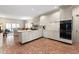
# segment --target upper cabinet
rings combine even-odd
[[[55,32],[59,31],[60,25],[59,27],[60,23],[59,22],[55,22],[50,24],[49,24],[46,26],[45,27],[46,30],[48,30],[57,31]]]
[[[56,22],[60,21],[60,11],[55,11],[57,12],[52,13],[49,17],[50,22]]]
[[[71,7],[65,7],[63,6],[60,10],[61,14],[60,15],[61,20],[72,20],[72,12],[73,8]]]
[[[41,16],[40,19],[40,23],[41,25],[45,25],[52,24],[52,23],[60,21],[60,11],[55,11],[57,12],[54,12],[48,15]]]
[[[40,19],[40,25],[47,25],[49,23],[48,16],[41,16]]]

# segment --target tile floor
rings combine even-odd
[[[31,42],[27,43],[23,45],[22,46],[19,42],[19,37],[17,36],[13,36],[13,34],[9,35],[8,36],[4,38],[4,42],[3,49],[5,50],[3,50],[5,54],[74,54],[72,53],[78,54],[79,52],[79,43],[75,43],[72,45],[67,44],[52,40],[44,38],[41,38]]]

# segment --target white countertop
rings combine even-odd
[[[24,32],[33,31],[37,31],[35,30],[19,30],[16,32]],[[37,29],[40,30],[42,29]]]

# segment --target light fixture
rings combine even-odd
[[[19,19],[23,20],[32,19],[32,17],[22,17]]]
[[[34,8],[32,8],[32,11],[34,11]]]

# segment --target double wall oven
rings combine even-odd
[[[60,21],[60,38],[71,40],[72,38],[72,20],[63,20],[65,21]]]

